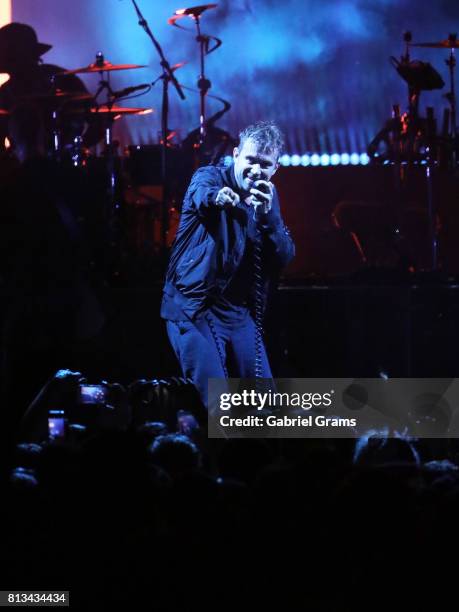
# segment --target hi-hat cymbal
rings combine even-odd
[[[167,20],[169,25],[174,25],[177,20],[182,18],[186,16],[194,17],[198,17],[205,11],[211,8],[215,8],[218,4],[207,4],[193,7],[180,9],[176,10],[173,16]]]
[[[57,90],[44,93],[33,93],[21,97],[21,100],[25,100],[40,103],[40,102],[47,103],[63,103],[67,102],[91,100],[93,96],[86,92],[80,92],[64,91],[60,89],[55,89]]]
[[[59,73],[61,75],[69,75],[85,73],[96,73],[108,71],[112,71],[134,69],[145,67],[145,65],[129,64],[120,64],[116,65],[106,60],[95,62],[87,66],[79,68],[73,70],[69,70]]]
[[[416,43],[412,43],[411,46],[418,47],[449,49],[459,49],[459,40],[455,39],[445,39],[445,40],[437,42]]]

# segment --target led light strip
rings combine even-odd
[[[344,153],[322,154],[312,153],[314,154],[309,154],[297,155],[299,154],[289,155],[285,154],[281,156],[279,161],[281,166],[327,166],[350,165],[367,165],[370,160],[369,156],[365,153]]]

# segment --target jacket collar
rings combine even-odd
[[[234,161],[232,161],[231,164],[224,168],[223,172],[223,176],[225,181],[230,188],[235,192],[240,194],[240,190],[236,182],[234,171]]]

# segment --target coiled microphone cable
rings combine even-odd
[[[262,238],[261,229],[258,222],[257,213],[257,207],[255,207],[254,214],[254,219],[256,223],[255,228],[254,251],[254,280],[255,292],[254,307],[255,339],[255,356],[254,369],[255,379],[261,379],[263,374],[262,365],[263,322],[263,309],[264,303],[263,288],[262,265]]]

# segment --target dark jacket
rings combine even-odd
[[[253,215],[253,208],[241,201],[237,206],[223,209],[214,205],[217,194],[222,187],[227,186],[237,192],[238,188],[235,182],[233,164],[225,168],[210,166],[201,168],[194,174],[184,199],[180,223],[172,249],[166,277],[161,315],[164,319],[171,318],[170,307],[171,302],[176,306],[190,319],[194,319],[218,300],[231,280],[241,262],[246,244],[249,215]],[[275,191],[271,211],[262,218],[261,225],[263,244],[263,271],[265,279],[273,278],[294,257],[294,245],[289,232],[282,221],[277,193]]]

